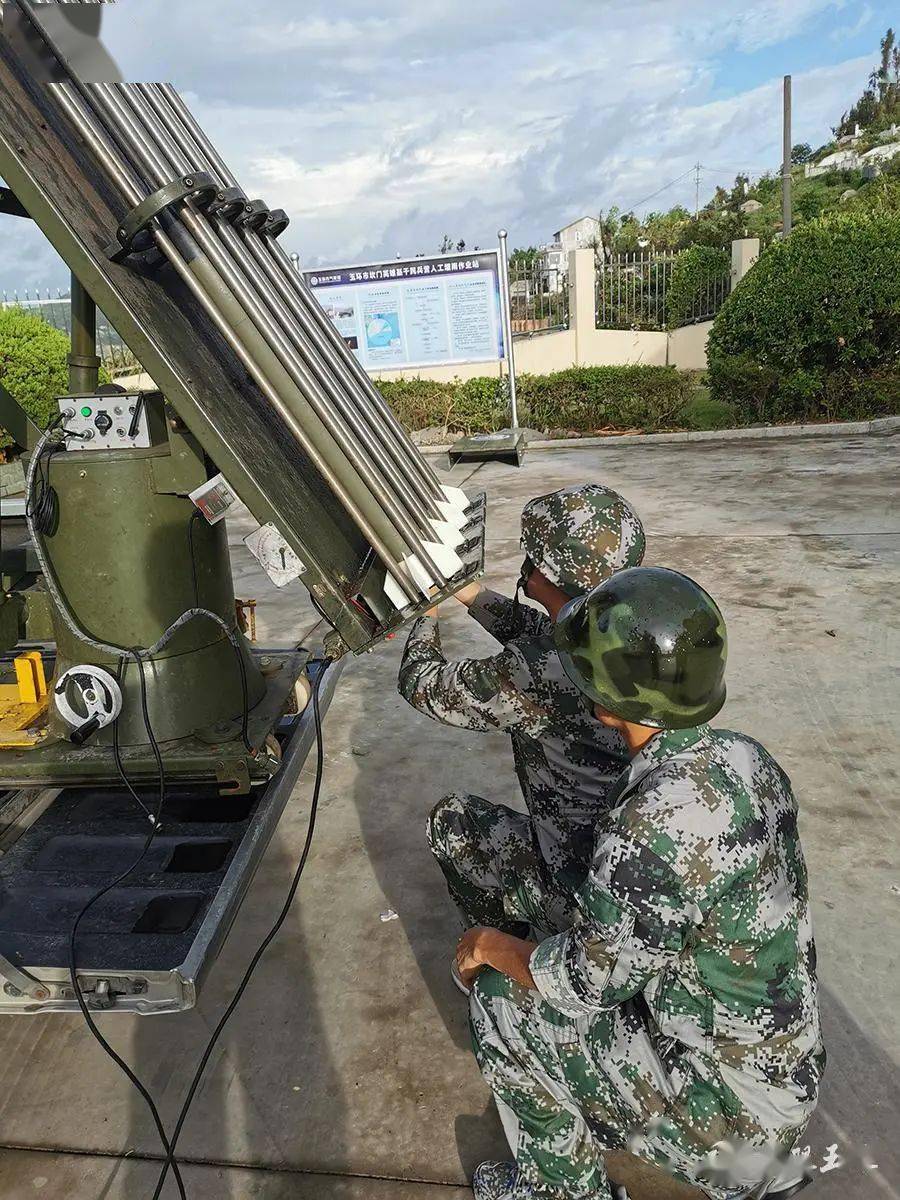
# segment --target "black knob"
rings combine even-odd
[[[95,415],[94,423],[99,432],[104,435],[109,431],[113,423],[112,419],[105,410],[101,410]]]

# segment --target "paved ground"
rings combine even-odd
[[[803,808],[802,830],[810,869],[831,1066],[810,1140],[815,1163],[828,1165],[827,1148],[835,1145],[843,1166],[825,1173],[810,1197],[900,1200],[897,985],[900,902],[895,676],[900,626],[900,515],[896,503],[897,439],[857,439],[626,447],[533,452],[522,469],[482,466],[469,482],[490,492],[489,579],[507,587],[517,572],[517,517],[526,498],[568,482],[599,478],[633,500],[648,527],[649,559],[695,575],[722,602],[731,630],[729,702],[719,721],[765,741],[793,777]],[[443,793],[458,786],[509,802],[516,792],[505,739],[445,730],[418,717],[396,695],[400,639],[349,665],[326,725],[327,762],[318,839],[296,909],[247,993],[209,1070],[182,1143],[189,1189],[195,1200],[250,1197],[337,1200],[462,1200],[473,1164],[503,1150],[500,1128],[467,1048],[464,1009],[446,974],[456,926],[422,837],[426,810]],[[157,1146],[144,1108],[74,1018],[18,1018],[0,1024],[0,1197],[126,1200],[148,1198]],[[304,832],[309,780],[307,772],[196,1011],[173,1018],[104,1017],[104,1031],[147,1080],[172,1119],[199,1047],[283,893]],[[238,593],[261,599],[261,628],[274,642],[312,623],[303,591],[275,593],[237,547]],[[455,604],[444,625],[449,650],[490,649],[491,642]],[[695,1195],[657,1178],[634,1182],[636,1200]]]

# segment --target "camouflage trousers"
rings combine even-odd
[[[529,816],[473,795],[454,793],[443,798],[430,814],[427,832],[430,847],[447,880],[448,888],[466,926],[484,925],[522,936],[525,925],[545,936],[569,928],[573,921],[571,893],[552,873],[541,854]]]
[[[606,1200],[609,1190],[602,1154],[603,1150],[629,1150],[719,1200],[735,1200],[752,1195],[752,1188],[717,1188],[704,1173],[704,1159],[733,1129],[734,1113],[725,1113],[716,1077],[706,1080],[690,1071],[671,1074],[654,1047],[639,1000],[587,1018],[569,1018],[543,1001],[538,993],[486,968],[477,977],[470,1001],[470,1020],[474,1050],[484,1076],[496,1097],[519,1169],[539,1196],[560,1200]]]

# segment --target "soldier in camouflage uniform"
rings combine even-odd
[[[517,1162],[482,1164],[473,1180],[476,1200],[516,1200],[533,1197],[585,1200],[611,1196],[601,1151],[625,1147],[721,1200],[765,1196],[785,1200],[806,1186],[802,1162],[790,1153],[815,1107],[824,1058],[818,1015],[815,955],[795,801],[788,778],[768,753],[751,738],[707,725],[724,702],[725,626],[713,600],[687,577],[658,567],[623,571],[561,612],[555,641],[566,671],[594,704],[597,719],[622,731],[633,757],[609,797],[611,811],[597,819],[594,858],[577,896],[578,915],[571,927],[536,944],[490,929],[470,930],[461,941],[457,960],[464,979],[472,980],[471,1023],[475,1053],[500,1107]]]
[[[641,563],[645,537],[638,517],[618,494],[594,484],[568,488],[531,500],[523,512],[521,545],[526,557],[519,586],[548,609],[550,616],[476,585],[461,596],[471,615],[505,647],[491,658],[447,662],[442,653],[437,622],[428,616],[413,625],[398,677],[401,693],[410,704],[437,721],[475,731],[504,730],[511,734],[516,769],[529,815],[459,792],[443,797],[430,816],[429,841],[467,924],[486,924],[514,930],[522,921],[545,930],[567,927],[571,920],[571,897],[586,872],[592,848],[595,820],[606,793],[628,759],[621,735],[594,722],[580,692],[561,668],[552,640],[554,614],[572,597],[584,593],[617,570]]]

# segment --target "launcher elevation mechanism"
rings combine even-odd
[[[143,837],[147,816],[121,781],[123,770],[146,808],[159,781],[158,743],[168,795],[168,821],[141,868],[93,909],[82,938],[83,986],[101,1002],[148,1012],[190,1006],[291,791],[313,733],[303,700],[317,676],[326,705],[346,651],[360,652],[481,573],[484,501],[447,486],[426,463],[312,296],[277,240],[289,218],[244,192],[173,87],[119,82],[103,53],[78,59],[101,67],[75,72],[55,4],[2,4],[0,89],[0,231],[24,217],[34,220],[73,272],[70,386],[52,430],[37,431],[7,392],[0,392],[0,419],[27,462],[27,520],[5,507],[0,641],[5,653],[0,705],[0,857],[0,1009],[72,1008],[64,951],[71,919],[104,871],[112,875]],[[222,515],[242,500],[257,524],[247,543],[279,586],[299,578],[330,630],[322,650],[257,650],[238,626]],[[98,306],[155,383],[151,392],[98,387],[94,306]]]

